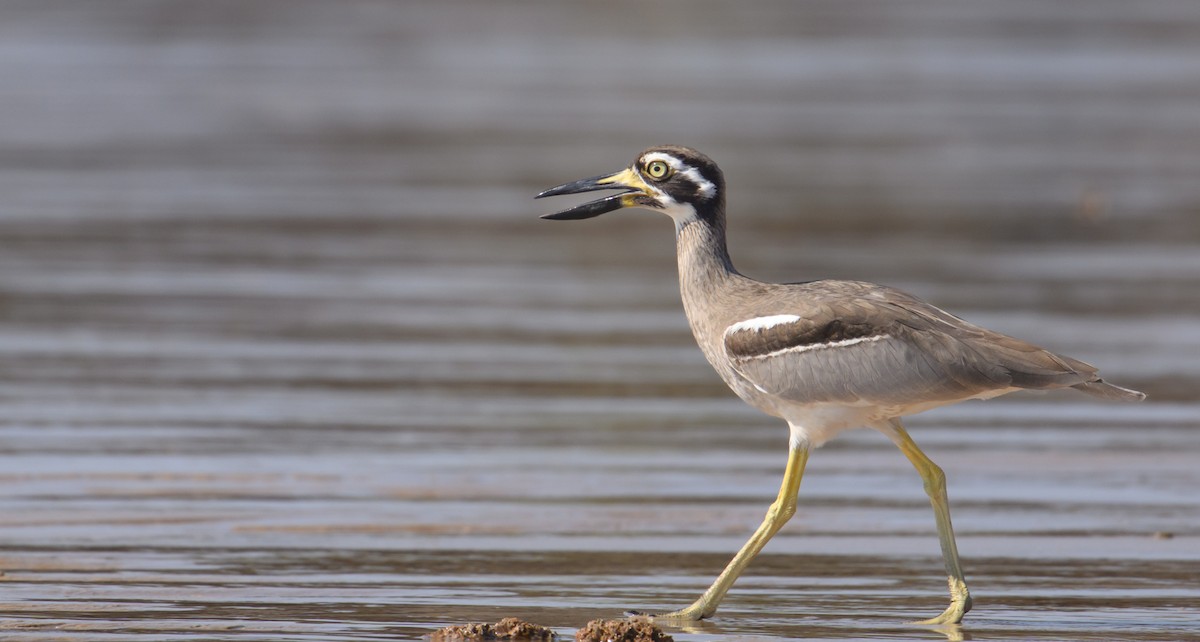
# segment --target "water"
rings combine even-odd
[[[556,205],[530,200],[541,188],[619,168],[650,143],[691,143],[719,160],[730,184],[731,250],[740,268],[761,279],[858,278],[898,285],[970,319],[1101,365],[1110,380],[1150,392],[1147,404],[1113,407],[1073,393],[1018,397],[943,409],[910,420],[913,435],[946,470],[962,555],[977,605],[960,634],[973,639],[1200,639],[1200,407],[1195,392],[1200,381],[1200,186],[1200,8],[1194,2],[978,3],[697,3],[263,2],[5,3],[0,12],[0,423],[0,627],[6,640],[414,639],[446,624],[519,616],[570,633],[590,619],[689,604],[744,541],[777,491],[787,431],[730,396],[693,346],[677,298],[669,223],[642,211],[571,224],[537,220]],[[903,624],[944,608],[944,585],[929,506],[908,463],[879,435],[854,432],[812,455],[797,515],[737,584],[715,620],[672,632],[679,639],[942,639],[946,633]]]

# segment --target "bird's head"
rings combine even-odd
[[[639,207],[661,211],[675,219],[677,225],[696,219],[714,219],[720,215],[724,204],[724,179],[721,171],[713,161],[703,154],[687,147],[673,146],[656,146],[641,152],[632,165],[615,173],[579,180],[555,187],[538,194],[537,198],[602,190],[616,189],[624,191],[541,217],[554,220],[574,220],[590,218],[622,208]]]

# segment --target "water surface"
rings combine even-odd
[[[759,279],[859,278],[898,285],[972,320],[1101,365],[1110,380],[1150,392],[1149,403],[1118,407],[1066,392],[966,404],[911,419],[912,434],[948,474],[956,528],[976,604],[960,634],[971,639],[1177,640],[1200,637],[1200,403],[1200,250],[1200,7],[1192,2],[959,3],[955,2],[656,3],[452,2],[6,3],[0,15],[0,454],[0,638],[45,640],[303,640],[414,639],[446,624],[519,616],[570,633],[592,618],[681,607],[697,597],[749,534],[774,496],[785,459],[786,429],[731,397],[694,347],[678,302],[670,224],[643,211],[572,224],[537,220],[553,206],[530,198],[547,186],[620,168],[642,147],[666,141],[699,146],[722,163],[730,186],[731,250],[740,268]],[[673,632],[678,640],[945,639],[947,633],[904,624],[943,609],[945,587],[930,510],[915,473],[882,436],[851,433],[812,455],[797,515],[735,587],[715,620]]]

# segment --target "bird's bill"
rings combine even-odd
[[[546,190],[535,196],[538,198],[611,189],[622,189],[626,191],[581,204],[558,212],[544,215],[540,218],[555,220],[578,220],[590,218],[619,209],[647,204],[647,197],[651,195],[649,188],[639,174],[628,168],[615,173],[579,180]]]

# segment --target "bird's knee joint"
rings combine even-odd
[[[926,471],[924,479],[924,486],[926,493],[933,497],[944,493],[946,489],[946,476],[943,470],[935,464],[931,464]]]
[[[797,508],[797,503],[794,501],[787,501],[773,503],[768,512],[768,517],[775,520],[781,521],[786,521],[795,515]]]

